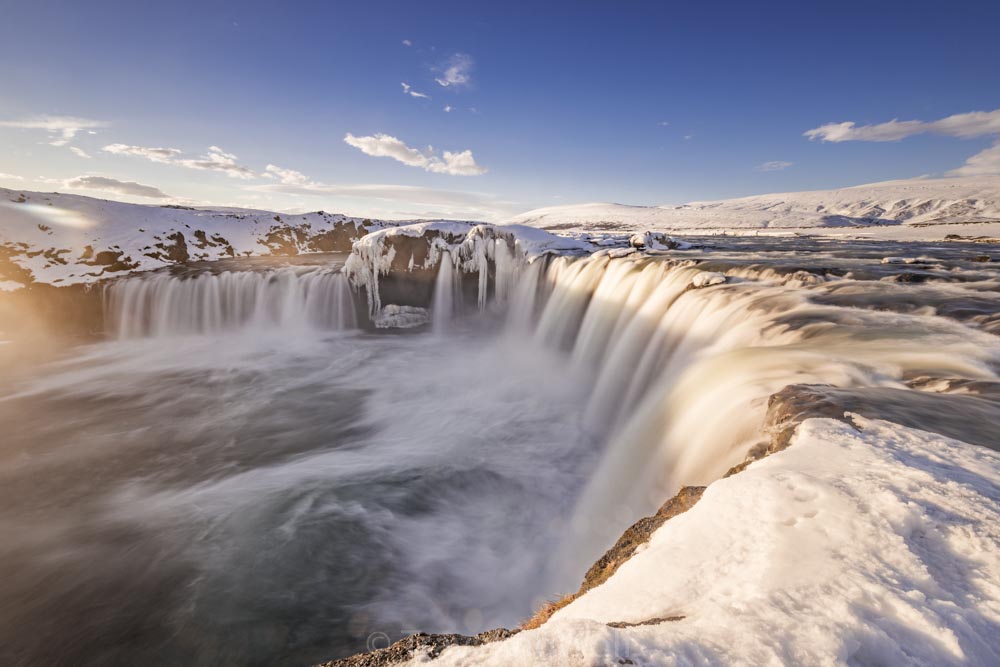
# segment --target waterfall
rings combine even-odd
[[[682,484],[708,484],[743,459],[750,448],[767,440],[762,428],[768,396],[791,384],[906,388],[905,379],[922,375],[991,379],[1000,356],[995,338],[945,318],[814,304],[808,292],[825,281],[795,278],[777,283],[743,278],[738,268],[727,278],[700,270],[690,262],[673,263],[638,257],[612,258],[600,253],[581,259],[557,257],[541,270],[532,264],[522,271],[508,307],[508,330],[531,333],[536,344],[564,349],[574,364],[590,369],[595,379],[588,404],[588,427],[608,444],[577,506],[562,552],[555,559],[566,566],[566,586],[574,585],[583,571],[621,532],[622,527],[652,512]]]
[[[442,333],[447,331],[461,303],[461,272],[455,270],[451,253],[445,250],[441,256],[435,281],[434,289],[431,306],[432,316],[432,330],[436,333]]]
[[[435,247],[437,271],[431,293],[432,329],[446,332],[463,305],[462,276],[476,277],[479,308],[491,305],[505,313],[504,334],[520,345],[537,345],[563,351],[576,372],[591,378],[584,426],[594,442],[604,442],[596,467],[577,503],[562,562],[589,565],[620,533],[622,527],[653,511],[681,485],[710,483],[745,458],[749,450],[767,439],[762,427],[768,397],[790,384],[823,384],[846,388],[881,387],[909,390],[908,380],[919,376],[992,380],[1000,355],[995,337],[925,309],[911,312],[837,305],[821,298],[830,285],[847,285],[852,293],[885,289],[886,283],[796,272],[790,275],[738,265],[721,274],[703,271],[695,261],[600,251],[584,257],[540,254],[530,257],[504,239],[478,235],[462,246]],[[109,318],[120,337],[210,332],[242,328],[333,329],[354,327],[354,298],[346,277],[334,271],[284,269],[265,273],[231,272],[183,278],[161,274],[119,281],[107,289]],[[385,257],[376,252],[353,255],[355,283],[368,289],[370,302],[381,308],[377,277],[390,272],[392,248]],[[567,577],[579,577],[579,568],[566,567]]]
[[[216,333],[244,328],[299,330],[308,329],[343,330],[356,328],[354,297],[348,281],[340,272],[324,269],[288,269],[263,272],[227,271],[216,274],[204,273],[189,277],[155,274],[116,281],[107,287],[105,296],[107,328],[120,338]]]

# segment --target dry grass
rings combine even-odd
[[[557,600],[545,602],[535,613],[531,618],[522,623],[519,627],[522,630],[529,630],[538,628],[546,622],[558,611],[567,605],[578,597],[580,593],[574,593],[563,597]]]

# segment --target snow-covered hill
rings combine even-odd
[[[881,225],[914,225],[1000,222],[1000,176],[970,178],[916,179],[886,182],[832,190],[760,195],[736,199],[691,203],[678,206],[632,206],[602,203],[548,207],[521,214],[507,221],[552,230],[598,231],[674,230],[705,230],[808,228],[836,228]]]
[[[353,240],[375,229],[397,224],[319,212],[297,215],[242,209],[197,209],[184,207],[139,205],[58,193],[40,193],[0,189],[0,290],[10,290],[35,281],[58,285],[94,281],[130,271],[149,270],[176,263],[253,255],[288,255],[319,251],[349,251]]]

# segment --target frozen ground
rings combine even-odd
[[[210,260],[236,256],[283,255],[326,250],[350,251],[350,241],[365,232],[413,223],[376,221],[322,212],[291,215],[265,211],[234,209],[199,209],[129,204],[61,193],[39,193],[0,189],[0,289],[14,289],[31,281],[59,284],[91,282],[129,271],[147,270],[178,262],[179,258]],[[887,240],[940,240],[951,234],[969,238],[1000,238],[1000,176],[967,178],[919,179],[872,184],[836,190],[775,194],[674,206],[632,206],[598,203],[552,207],[530,211],[506,221],[514,233],[527,246],[558,246],[534,228],[570,235],[627,234],[652,230],[680,234],[814,235]],[[435,223],[442,230],[469,227],[469,223],[439,221]],[[428,224],[421,221],[410,234],[421,234]]]
[[[801,424],[790,448],[754,464],[744,472],[712,484],[695,508],[669,521],[654,534],[649,544],[607,581],[558,612],[545,626],[481,648],[451,647],[433,664],[452,665],[568,664],[707,665],[1000,665],[1000,456],[994,451],[883,421],[853,418],[861,431],[839,421],[815,418]],[[684,619],[642,625],[646,621],[680,616]],[[638,625],[614,628],[612,622]]]
[[[664,231],[683,230],[704,233],[747,230],[777,232],[875,234],[883,238],[938,239],[948,233],[997,235],[1000,231],[1000,176],[969,178],[919,179],[886,182],[833,190],[771,194],[717,201],[695,202],[677,206],[632,206],[610,203],[594,203],[543,208],[521,214],[507,221],[557,231],[638,231],[653,229]],[[942,225],[946,227],[923,228],[923,225]],[[857,227],[875,227],[862,230]]]

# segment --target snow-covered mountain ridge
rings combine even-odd
[[[762,195],[726,200],[695,202],[677,206],[633,206],[609,203],[594,203],[541,208],[518,215],[507,221],[546,229],[591,231],[604,230],[633,231],[646,229],[679,230],[810,228],[835,228],[880,225],[914,225],[1000,222],[1000,177],[989,177],[899,180],[839,189]]]

